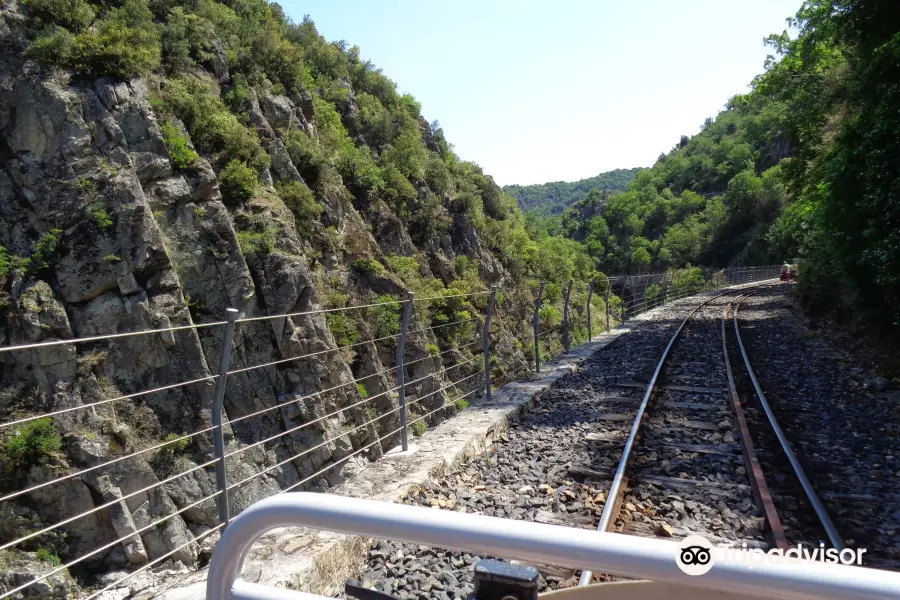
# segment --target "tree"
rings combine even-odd
[[[635,270],[639,271],[650,264],[651,260],[651,256],[649,252],[646,248],[640,247],[634,250],[631,255],[631,265]]]

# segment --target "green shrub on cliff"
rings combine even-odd
[[[39,463],[44,457],[62,451],[62,438],[54,421],[50,418],[44,417],[27,422],[8,431],[4,434],[0,448],[0,489],[10,489],[18,480],[22,479],[31,467]]]
[[[11,267],[12,262],[8,252],[5,247],[0,246],[0,277],[4,277],[8,274]]]
[[[32,17],[31,27],[44,26],[35,36],[28,50],[29,55],[45,63],[70,68],[82,75],[127,78],[148,73],[161,65],[161,53],[159,29],[146,2],[142,0],[128,0],[119,6],[108,9],[79,0],[29,0],[23,4],[27,14]],[[94,18],[99,12],[102,16]]]
[[[381,338],[395,335],[400,331],[401,313],[403,306],[396,295],[379,295],[372,303],[378,305],[370,308],[370,316],[374,334],[376,338]]]
[[[224,198],[232,203],[238,203],[246,201],[253,197],[256,192],[258,184],[258,178],[256,172],[248,166],[245,162],[233,160],[222,169],[219,175],[220,189]]]
[[[352,318],[346,312],[332,312],[326,314],[326,322],[338,346],[348,346],[359,342],[361,338],[360,332]]]
[[[41,236],[36,245],[34,251],[30,257],[24,261],[27,271],[33,275],[39,275],[46,270],[50,268],[56,256],[62,234],[62,230],[55,228]]]
[[[316,201],[315,194],[304,183],[295,181],[280,182],[276,185],[277,193],[294,215],[296,227],[299,233],[308,234],[314,230],[314,222],[320,217],[324,210],[323,206]]]
[[[362,258],[353,262],[351,266],[354,271],[360,274],[366,274],[371,273],[382,277],[385,273],[385,266],[377,260],[372,258]]]
[[[96,14],[91,4],[83,0],[23,0],[22,5],[26,14],[32,21],[32,25],[47,26],[59,26],[78,33],[84,30],[94,21]]]
[[[202,152],[211,154],[219,164],[226,164],[235,160],[247,163],[251,168],[259,170],[270,166],[270,158],[262,148],[256,133],[245,126],[230,111],[208,82],[192,76],[185,76],[168,80],[163,91],[163,107],[178,116],[188,129],[195,147]]]
[[[162,130],[163,138],[170,155],[172,166],[177,170],[184,170],[200,157],[190,146],[189,141],[178,129],[173,123],[164,123]]]

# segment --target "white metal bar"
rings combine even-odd
[[[190,439],[196,436],[213,430],[215,427],[206,427],[206,428],[153,445],[124,456],[119,457],[97,465],[73,472],[66,475],[62,475],[56,478],[0,497],[0,502],[4,502],[12,499],[24,494],[32,492],[56,483],[84,475],[89,472],[106,467],[119,462],[124,461],[153,450],[157,450],[169,445],[175,444],[181,441]]]
[[[459,294],[443,296],[430,297],[420,298],[416,298],[416,301],[419,302],[437,300],[441,300],[453,298],[467,297],[471,297],[489,294],[491,293],[490,289],[485,291],[463,294]]]
[[[158,392],[177,388],[193,384],[217,379],[216,375],[208,376],[138,392],[96,402],[31,416],[4,423],[0,423],[0,429],[28,422],[42,418],[56,416],[70,412],[94,407]]]
[[[395,338],[400,334],[372,339],[348,345],[341,346],[299,356],[282,359],[248,367],[233,370],[228,372],[227,375],[231,375],[245,372],[261,368],[269,367],[285,363],[309,358],[360,346],[368,344],[387,340]]]
[[[80,338],[74,338],[34,343],[14,346],[0,347],[0,353],[22,350],[37,349],[61,345],[85,343],[103,341],[143,335],[199,329],[204,328],[225,325],[227,322],[216,322],[195,324],[157,329],[128,332]]]
[[[237,319],[235,323],[242,323],[269,320],[299,316],[307,316],[311,315],[345,311],[382,306],[400,304],[404,304],[408,300],[398,300],[392,301],[362,305],[358,305],[328,309],[322,309],[276,315],[267,315],[256,317]]]
[[[797,564],[761,564],[749,569],[743,564],[715,564],[704,576],[691,576],[682,572],[675,561],[681,550],[677,542],[587,530],[407,505],[315,493],[291,493],[267,498],[250,507],[234,519],[218,543],[211,560],[207,581],[207,600],[258,600],[262,598],[280,598],[298,600],[309,596],[282,595],[273,588],[272,595],[261,595],[239,580],[243,562],[253,542],[265,533],[278,527],[301,526],[376,539],[391,539],[403,542],[542,564],[552,564],[692,587],[789,600],[844,600],[849,597],[864,600],[896,600],[900,586],[900,574],[888,571],[821,563]]]

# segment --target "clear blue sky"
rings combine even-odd
[[[281,3],[287,14],[298,22],[308,13],[327,41],[346,40],[396,82],[400,91],[411,93],[421,104],[426,120],[438,119],[460,158],[480,164],[500,185],[579,180],[610,169],[650,166],[661,152],[668,151],[683,134],[695,134],[706,117],[716,115],[730,96],[747,91],[750,80],[761,71],[769,50],[761,42],[766,35],[786,29],[785,19],[796,12],[802,0],[524,0],[379,0],[286,0]]]

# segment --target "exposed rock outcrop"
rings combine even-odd
[[[507,274],[465,215],[456,215],[448,234],[418,246],[404,224],[383,200],[354,196],[338,180],[316,191],[323,213],[320,223],[301,223],[275,193],[273,182],[304,182],[286,147],[285,135],[298,129],[315,136],[314,104],[308,92],[281,95],[266,89],[250,89],[249,122],[271,160],[271,169],[259,172],[263,192],[237,207],[223,202],[215,157],[205,155],[177,169],[163,138],[163,123],[151,99],[159,82],[137,78],[125,81],[78,79],[23,59],[23,20],[14,3],[4,3],[0,15],[0,45],[11,52],[0,65],[0,244],[15,264],[0,276],[0,346],[175,328],[158,333],[0,354],[0,419],[59,410],[53,421],[61,437],[60,447],[1,485],[5,489],[37,488],[15,500],[45,526],[84,513],[63,527],[69,540],[58,545],[63,561],[85,556],[83,566],[96,573],[159,562],[194,566],[203,550],[193,536],[218,524],[210,435],[214,382],[223,340],[221,327],[204,325],[222,320],[228,307],[241,312],[233,347],[225,398],[228,481],[243,483],[229,492],[232,513],[285,488],[320,489],[336,485],[364,460],[375,459],[397,440],[397,399],[387,370],[393,363],[393,342],[368,343],[340,351],[324,314],[315,312],[340,288],[352,305],[382,294],[403,295],[408,288],[396,274],[357,274],[350,267],[358,258],[422,255],[423,276],[453,281],[457,256],[467,256],[487,283],[501,282]],[[409,372],[409,398],[422,398],[422,412],[436,410],[448,401],[442,368],[471,354],[428,358],[435,336],[417,333],[408,340]],[[0,563],[0,588],[18,585],[40,565],[29,554],[16,552]],[[65,571],[35,588],[34,597],[68,598],[77,587]],[[266,252],[243,246],[248,231],[257,226],[276,231]],[[214,43],[211,83],[230,81],[224,50]],[[362,313],[351,315],[361,340],[377,338],[371,318]],[[348,116],[358,115],[352,84],[346,81]],[[450,405],[430,418],[435,421],[454,413]],[[24,530],[12,528],[0,542],[13,540]],[[167,122],[187,136],[182,123],[167,115]],[[375,397],[369,408],[359,405],[364,393]],[[455,380],[475,372],[471,366],[454,374]],[[353,379],[365,377],[363,393]]]

